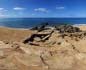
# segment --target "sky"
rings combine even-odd
[[[86,0],[0,0],[0,18],[9,17],[86,17]]]

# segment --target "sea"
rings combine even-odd
[[[0,18],[0,26],[8,27],[15,28],[31,28],[37,26],[41,24],[48,23],[51,25],[63,24],[67,24],[78,25],[86,25],[86,18]]]

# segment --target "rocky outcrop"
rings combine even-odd
[[[34,43],[31,43],[35,41],[38,42],[45,42],[47,39],[48,41],[54,31],[53,30],[49,33],[45,34],[32,34],[30,38],[27,38],[26,41],[25,39],[23,43],[26,44],[27,43],[32,44]],[[38,44],[33,44],[35,45],[36,45]]]
[[[45,27],[49,25],[48,23],[44,23],[40,25],[35,27],[31,28],[31,30],[38,30],[36,31],[40,32],[44,30],[48,28]]]
[[[77,27],[71,26],[73,25],[66,25],[68,24],[64,25],[55,26],[56,30],[57,30],[61,33],[70,33],[81,32],[81,30]]]
[[[54,27],[48,27],[49,29],[46,29],[46,27],[48,23],[46,23],[45,25],[43,25],[43,30],[41,30],[41,32],[39,31],[37,33],[31,35],[32,36],[26,39],[23,41],[24,44],[27,44],[27,43],[33,45],[39,46],[39,44],[41,41],[43,43],[47,41],[50,39],[50,37],[53,37],[53,35],[52,35],[53,33],[57,33],[57,36],[58,36],[58,32],[60,34],[59,37],[65,38],[65,37],[69,37],[73,39],[73,38],[77,38],[75,39],[77,41],[80,39],[84,38],[86,36],[86,32],[85,32],[79,29],[78,27],[75,27],[71,25],[59,25]],[[42,29],[42,28],[39,27],[38,31],[40,29]],[[42,27],[42,26],[41,26]]]

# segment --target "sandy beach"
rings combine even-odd
[[[24,38],[29,36],[29,35],[33,32],[28,29],[24,29],[22,28],[23,29],[19,28],[12,28],[4,27],[0,27],[0,40],[2,41],[6,41],[4,40],[9,41],[18,41],[19,42],[23,40],[21,39],[25,39]]]
[[[53,33],[51,28],[51,30],[46,30],[41,32],[37,32],[33,30],[25,29],[8,28],[6,27],[0,27],[0,70],[86,70],[86,41],[85,32],[83,36],[83,32],[79,33],[81,32],[72,33],[72,35],[71,37],[69,32],[66,36],[67,37],[62,38],[60,33],[58,33],[55,29]],[[25,39],[30,38],[34,33],[35,35],[35,33],[39,35],[39,34],[43,34],[42,35],[47,32],[50,32],[48,31],[52,32],[51,36],[49,36],[49,39],[44,42],[40,41],[40,39],[38,38],[34,38],[34,42],[32,42],[25,44],[23,42]],[[77,26],[81,29],[80,30],[84,31],[86,30],[86,26]]]

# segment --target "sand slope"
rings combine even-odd
[[[57,32],[54,32],[51,37],[47,41],[43,43],[39,42],[41,44],[38,46],[27,44],[23,44],[22,41],[29,36],[35,32],[28,30],[20,30],[5,28],[0,28],[0,41],[1,39],[0,44],[0,70],[86,70],[86,37],[84,37],[81,39],[75,40],[78,39],[74,37],[72,38],[68,37],[68,36],[63,39],[63,38],[58,36],[61,35]]]

